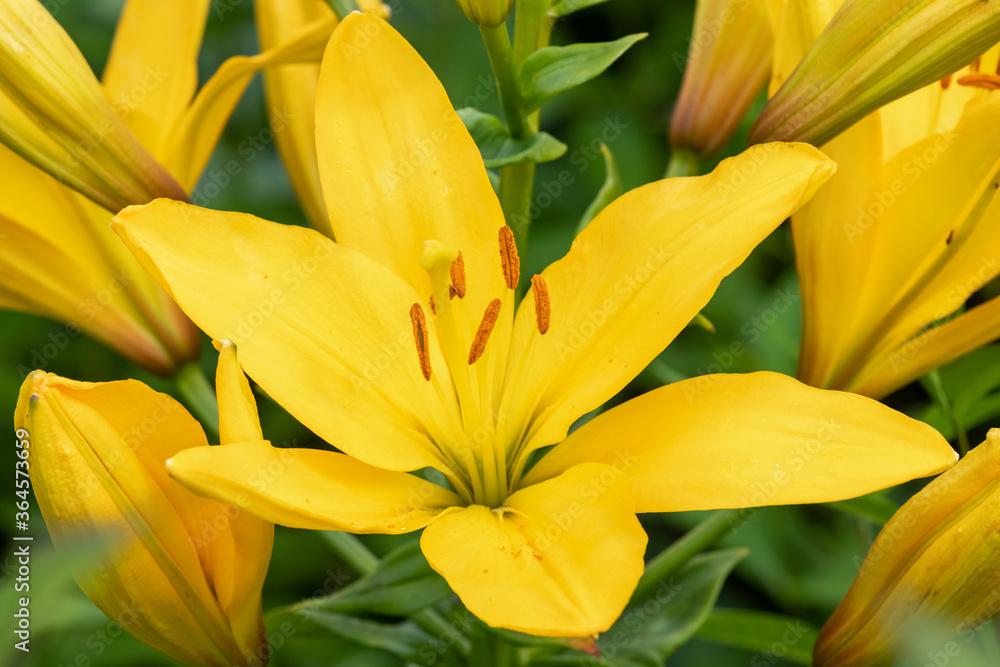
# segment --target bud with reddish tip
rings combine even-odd
[[[698,0],[695,16],[695,22],[681,89],[671,120],[670,139],[672,148],[689,150],[699,156],[711,155],[723,147],[733,135],[766,82],[770,71],[773,36],[770,16],[764,0]]]
[[[821,631],[813,652],[816,667],[897,664],[905,658],[907,638],[928,631],[946,641],[971,631],[997,614],[997,583],[1000,572],[1000,429],[992,429],[983,443],[906,503],[885,526],[874,542],[851,589]]]

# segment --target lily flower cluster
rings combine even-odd
[[[127,2],[102,82],[98,82],[71,40],[36,0],[0,0],[0,160],[18,185],[0,204],[0,227],[18,243],[0,243],[0,305],[71,322],[153,371],[170,376],[197,359],[203,331],[216,346],[217,445],[181,403],[137,381],[79,382],[37,369],[22,381],[14,425],[30,435],[30,481],[55,548],[64,553],[96,539],[98,557],[73,574],[94,605],[140,640],[185,665],[264,665],[277,645],[266,631],[261,598],[277,526],[332,532],[345,557],[370,565],[383,596],[362,611],[408,617],[423,630],[447,628],[434,603],[393,592],[393,555],[381,561],[348,534],[420,535],[407,567],[441,586],[483,624],[483,638],[455,642],[468,664],[559,664],[602,648],[601,640],[675,551],[647,560],[649,525],[637,515],[843,501],[941,473],[888,520],[854,584],[815,641],[815,665],[885,664],[898,658],[911,616],[939,625],[963,618],[989,619],[983,588],[1000,570],[994,543],[998,430],[962,460],[937,430],[876,400],[996,338],[999,300],[968,303],[996,275],[998,146],[1000,10],[992,5],[921,0],[890,16],[891,2],[698,2],[691,54],[669,134],[678,156],[667,177],[616,196],[612,173],[566,255],[529,276],[526,228],[514,223],[531,194],[535,163],[561,155],[557,139],[538,131],[538,107],[553,95],[596,76],[626,50],[621,44],[546,46],[555,18],[597,3],[543,0],[458,0],[483,36],[507,120],[459,113],[428,63],[388,22],[388,8],[374,1],[349,14],[337,3],[255,1],[261,54],[231,58],[197,93],[197,61],[209,2],[192,0],[154,10],[139,0]],[[702,311],[726,277],[790,217],[805,323],[797,379],[766,370],[681,379],[625,400],[616,399]],[[188,203],[227,119],[254,74],[265,69],[267,107],[292,119],[276,142],[311,229]],[[265,437],[248,378],[325,444],[316,448],[276,447]],[[333,594],[292,608],[319,608],[316,622],[350,639],[350,627],[405,643],[373,620],[335,616],[355,609]],[[751,132],[758,142],[698,176],[699,163],[725,147],[769,78],[771,98]],[[660,663],[679,641],[662,640],[651,658]],[[709,541],[679,564],[701,567]],[[512,9],[517,32],[512,45],[505,26]],[[398,649],[412,663],[420,650]]]

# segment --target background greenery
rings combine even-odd
[[[604,139],[615,154],[626,190],[662,177],[669,157],[665,128],[679,87],[693,19],[694,0],[614,0],[580,12],[556,24],[552,43],[606,41],[637,32],[650,33],[600,78],[556,98],[544,109],[541,127],[569,145],[565,157],[539,167],[535,201],[551,201],[534,223],[526,270],[536,272],[568,249],[577,221],[605,178],[598,144]],[[723,544],[751,548],[721,592],[720,608],[761,610],[800,617],[818,628],[846,591],[879,525],[824,506],[763,509]],[[726,280],[704,313],[716,326],[715,334],[692,326],[623,393],[622,399],[675,379],[710,372],[747,372],[765,369],[795,374],[800,314],[790,234],[786,223],[751,255],[747,263]],[[101,665],[168,665],[173,663],[124,634],[89,603],[69,579],[65,560],[47,552],[40,513],[33,508],[35,551],[32,563],[32,654],[11,650],[12,636],[5,630],[0,664],[45,667]],[[392,0],[393,23],[437,72],[456,106],[478,105],[482,110],[501,115],[492,85],[488,61],[477,30],[450,0]],[[204,178],[233,158],[245,168],[210,204],[214,208],[245,211],[279,222],[305,224],[273,145],[248,160],[237,148],[267,127],[260,79],[255,81],[237,110]],[[265,591],[265,609],[296,602],[325,586],[337,587],[355,575],[327,549],[320,534],[280,528]],[[62,340],[64,326],[35,317],[0,311],[0,404],[13,408],[25,368],[40,366],[36,351],[50,341]],[[83,336],[70,339],[54,359],[43,359],[46,369],[78,380],[103,381],[134,377],[168,392],[171,386]],[[251,0],[213,0],[200,64],[203,80],[229,55],[256,52]],[[55,0],[49,4],[97,72],[102,70],[122,0]],[[400,665],[390,654],[303,632],[279,649],[276,665]],[[808,651],[806,637],[769,653],[735,649],[697,638],[670,657],[669,665],[785,665],[779,654]],[[265,436],[289,446],[325,447],[274,403],[260,399]],[[657,553],[702,517],[687,515],[645,515],[642,520],[650,535],[650,555]],[[8,548],[0,566],[0,610],[8,628],[16,567]],[[925,392],[915,385],[892,397],[891,404],[915,416],[933,409]],[[998,655],[992,628],[949,664],[971,664],[975,652]],[[401,544],[399,538],[365,537],[370,547],[381,554]],[[13,510],[10,492],[4,494],[0,535],[10,531]],[[746,124],[719,158],[739,152],[745,144]],[[890,493],[895,502],[902,502],[919,484]],[[205,369],[211,374],[215,357],[206,340]],[[558,183],[564,169],[572,175],[569,186]],[[712,466],[711,443],[706,443],[706,466]],[[974,444],[982,440],[978,431],[969,436]],[[961,376],[945,375],[960,386]],[[723,618],[711,627],[726,627]]]

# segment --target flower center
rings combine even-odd
[[[524,435],[526,425],[508,424],[501,411],[515,311],[515,291],[520,278],[520,263],[512,232],[506,225],[498,231],[499,257],[504,286],[500,295],[490,300],[481,314],[468,303],[465,264],[462,252],[433,240],[425,241],[420,263],[431,279],[432,292],[426,306],[432,319],[437,345],[446,368],[436,369],[431,359],[435,357],[424,304],[416,303],[411,306],[410,317],[421,372],[425,380],[432,382],[442,401],[458,405],[458,410],[442,410],[442,414],[458,414],[437,428],[432,437],[448,468],[446,475],[458,493],[471,503],[500,508],[514,484],[510,456],[516,453],[516,444]],[[535,275],[531,284],[536,296],[536,318],[539,330],[543,334],[548,330],[550,305],[544,279]]]

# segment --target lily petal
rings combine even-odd
[[[813,386],[828,386],[844,361],[850,356],[854,342],[867,333],[869,324],[859,313],[858,300],[874,279],[871,274],[877,272],[882,263],[873,259],[874,246],[866,235],[876,233],[867,223],[867,218],[845,217],[844,211],[853,216],[870,205],[873,183],[879,183],[882,166],[881,154],[882,122],[877,111],[823,146],[823,151],[841,166],[838,171],[820,191],[792,217],[792,228],[803,311],[803,329],[798,374],[799,379]]]
[[[284,66],[264,72],[265,92],[272,126],[275,130],[275,143],[302,208],[312,227],[329,236],[333,236],[323,196],[318,167],[315,136],[316,116],[315,112],[316,90],[321,66],[317,63]],[[308,25],[316,20],[329,19],[332,14],[331,6],[323,0],[254,0],[255,23],[261,48],[271,49],[291,39]]]
[[[248,382],[237,358],[236,346],[230,340],[212,341],[219,353],[219,358],[216,376],[216,390],[218,398],[220,421],[220,442],[224,444],[254,440],[263,440],[256,403]]]
[[[463,252],[468,288],[467,299],[471,312],[483,312],[487,303],[500,295],[504,285],[496,233],[506,222],[483,165],[481,155],[432,70],[393,28],[373,15],[356,13],[346,16],[328,44],[318,87],[316,137],[321,179],[334,235],[340,243],[360,250],[402,276],[425,299],[432,294],[430,280],[420,264],[424,240],[435,240]],[[470,322],[470,332],[474,332],[478,322]]]
[[[410,287],[390,271],[356,251],[341,247],[314,230],[268,222],[245,214],[219,212],[160,199],[145,207],[130,207],[116,217],[113,226],[145,268],[203,331],[216,340],[231,340],[238,346],[242,367],[262,388],[309,428],[350,455],[382,468],[408,471],[441,464],[437,446],[430,440],[436,426],[423,420],[449,418],[448,405],[435,390],[446,368],[436,346],[431,346],[432,383],[423,378],[409,314],[413,304],[424,302]],[[432,322],[427,323],[430,340],[438,340]]]
[[[313,23],[294,39],[266,52],[251,57],[237,56],[227,59],[198,92],[193,102],[176,122],[168,139],[163,162],[181,185],[189,192],[193,190],[210,158],[225,125],[247,86],[258,71],[268,67],[287,64],[317,62],[322,56],[323,50],[336,23],[334,18]],[[196,205],[199,201],[196,193],[191,199]]]
[[[607,465],[585,464],[572,468],[556,478],[514,493],[499,510],[476,505],[444,514],[425,529],[420,545],[431,566],[444,577],[469,610],[493,627],[501,627],[543,636],[593,636],[608,629],[624,608],[641,575],[647,538],[634,513],[628,479]]]
[[[836,501],[861,495],[917,478],[938,473],[952,466],[958,456],[936,430],[867,398],[853,394],[816,389],[777,373],[762,372],[742,375],[709,375],[671,384],[631,400],[591,420],[546,455],[525,477],[523,484],[536,484],[586,460],[608,464],[632,478],[638,512],[680,511]]]
[[[995,298],[974,308],[945,323],[919,333],[875,358],[870,360],[863,373],[853,380],[848,389],[870,396],[886,396],[924,374],[997,339],[1000,334],[1000,298]]]
[[[543,272],[550,306],[550,324],[546,334],[539,333],[534,290],[526,296],[517,315],[511,349],[523,352],[509,361],[504,397],[513,423],[528,423],[527,415],[538,414],[525,451],[560,441],[574,420],[610,398],[640,372],[691,321],[712,296],[723,277],[735,269],[760,242],[801,205],[833,174],[836,166],[815,148],[802,144],[771,144],[752,148],[737,157],[722,162],[712,174],[703,177],[668,179],[631,191],[610,205],[578,236],[568,254]]]
[[[177,0],[161,5],[139,0],[130,0],[122,10],[103,78],[105,90],[113,106],[140,142],[158,159],[163,160],[165,153],[165,139],[190,102],[198,83],[197,61],[209,7],[209,0]]]
[[[169,474],[196,493],[234,504],[268,521],[295,528],[372,533],[399,534],[423,528],[445,508],[461,504],[461,499],[454,493],[414,475],[380,469],[342,454],[322,450],[274,448],[264,440],[185,450],[168,461]]]

